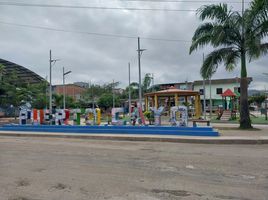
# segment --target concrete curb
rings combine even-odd
[[[253,138],[245,137],[217,137],[219,138],[212,137],[208,137],[176,136],[142,135],[136,136],[138,135],[130,135],[98,134],[81,134],[49,133],[38,133],[16,132],[10,132],[4,131],[6,132],[0,132],[0,136],[13,137],[26,137],[49,138],[58,138],[83,139],[104,140],[127,141],[133,141],[156,142],[161,142],[182,143],[205,144],[248,144],[253,145],[268,144],[268,137],[257,137]]]

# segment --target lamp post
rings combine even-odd
[[[205,82],[205,78],[203,78],[203,112],[204,118],[206,121],[206,91]],[[205,56],[203,52],[203,64],[204,62]]]
[[[59,62],[59,59],[52,59],[52,56],[51,49],[49,54],[50,54],[49,64],[50,66],[49,70],[50,74],[49,81],[50,79],[49,94],[49,113],[51,117],[52,113],[52,67],[58,60]],[[53,65],[52,64],[53,62]]]
[[[128,90],[129,94],[129,116],[131,116],[131,90],[130,86],[131,82],[130,84],[131,80],[130,81],[131,75],[130,77],[131,73],[130,68],[130,63],[128,63],[128,69],[129,83],[128,88],[129,92]]]
[[[65,72],[64,66],[63,69],[63,108],[65,111],[66,105],[66,95],[65,80],[65,75],[69,74],[72,72],[70,71]]]

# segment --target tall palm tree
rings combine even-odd
[[[254,58],[258,58],[261,55],[265,55],[268,51],[268,44],[266,39],[266,43],[264,39],[268,36],[268,1],[266,0],[254,0],[250,5],[250,11],[247,18],[247,23],[251,24],[248,34],[257,39],[252,41],[256,42],[251,45],[255,48],[250,49],[251,51],[250,55]]]
[[[264,23],[258,28],[253,28],[260,25],[260,20],[263,17],[254,18],[253,12],[259,13],[260,11],[256,7],[256,2],[265,2],[268,0],[254,0],[251,4],[250,8],[241,13],[236,11],[232,11],[226,4],[210,5],[202,6],[197,12],[200,19],[205,22],[200,25],[196,30],[192,39],[192,43],[190,49],[190,55],[193,51],[208,45],[210,45],[216,49],[208,54],[205,59],[200,71],[203,78],[209,78],[215,73],[219,65],[223,63],[226,70],[231,71],[235,68],[236,64],[240,61],[241,65],[240,69],[241,73],[240,89],[241,93],[240,100],[240,128],[252,128],[249,114],[248,97],[248,90],[247,67],[246,68],[247,59],[258,58],[261,53],[267,53],[267,45],[263,45],[260,41],[267,36],[267,18],[263,20],[266,26],[264,30]],[[267,16],[267,10],[262,12]],[[260,3],[257,3],[258,7]]]

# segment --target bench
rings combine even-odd
[[[210,120],[197,119],[193,119],[195,120],[192,120],[193,124],[193,127],[197,127],[197,123],[206,123],[208,127],[209,125],[210,127]]]

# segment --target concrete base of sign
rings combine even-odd
[[[219,136],[219,133],[211,127],[179,127],[157,126],[158,127],[152,126],[48,126],[42,125],[38,126],[24,125],[5,125],[2,127],[0,127],[0,131],[13,131],[42,132],[65,133],[95,134],[136,134],[159,135],[172,135],[193,136]]]

